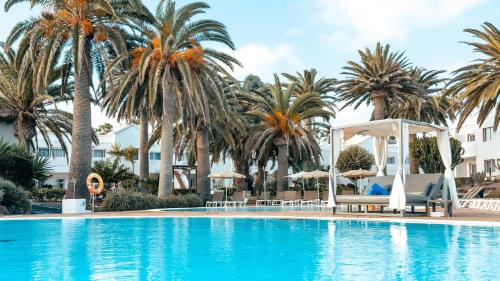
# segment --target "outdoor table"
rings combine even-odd
[[[432,212],[435,212],[436,210],[436,205],[442,206],[444,209],[444,216],[447,217],[452,217],[453,215],[452,210],[453,212],[452,201],[452,200],[435,199],[433,200],[429,200],[427,201],[426,212],[428,217],[430,215],[429,210],[432,205]]]

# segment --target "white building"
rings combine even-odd
[[[484,172],[489,176],[496,176],[500,175],[500,171],[496,168],[500,163],[500,131],[495,132],[493,129],[494,119],[492,114],[490,114],[481,127],[476,123],[477,117],[473,116],[469,117],[458,132],[455,125],[450,131],[453,137],[457,138],[461,142],[465,151],[463,156],[464,162],[456,167],[455,171],[456,177],[468,177],[478,172]]]
[[[109,159],[110,160],[115,159],[109,153],[113,145],[116,144],[123,148],[130,146],[137,148],[139,147],[139,127],[135,125],[129,125],[104,135],[99,135],[99,145],[92,145],[92,165],[97,161]],[[45,183],[57,187],[64,188],[66,184],[69,170],[69,160],[71,155],[66,156],[58,141],[51,135],[51,141],[52,145],[51,150],[39,136],[38,149],[38,154],[50,157],[50,165],[52,169],[51,174],[51,178]],[[160,148],[158,144],[154,144],[149,151],[149,172],[152,174],[158,174],[160,170]],[[17,143],[17,139],[12,135],[12,126],[4,123],[0,123],[0,136],[10,142]],[[217,164],[212,166],[212,171],[232,170],[232,162],[230,158],[226,162]],[[179,170],[179,176],[186,186],[189,184],[186,176],[187,170]],[[187,165],[185,159],[174,159],[174,165]],[[139,172],[139,162],[136,158],[133,169],[137,175]],[[124,165],[132,170],[131,163],[122,159],[119,164]],[[71,153],[71,144],[67,143],[68,153]],[[177,189],[180,185],[177,179],[174,183]]]

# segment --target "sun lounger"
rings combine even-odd
[[[327,206],[328,202],[329,192],[327,191],[323,191],[321,200],[320,205],[323,206]]]
[[[222,206],[224,202],[223,200],[224,198],[224,192],[222,191],[215,191],[213,195],[211,201],[207,201],[206,203],[206,207],[215,207]]]
[[[242,191],[235,191],[233,195],[231,201],[226,201],[224,202],[224,206],[228,207],[229,206],[237,207],[246,206],[246,204],[248,200],[249,199],[245,197],[245,193]]]
[[[281,202],[281,206],[292,206],[300,204],[300,193],[299,193],[295,191],[285,191],[284,194],[285,198]]]
[[[420,175],[408,175],[406,178],[405,190],[406,194],[406,205],[411,207],[413,213],[415,206],[425,206],[427,209],[427,201],[430,200],[435,199],[442,187],[443,181],[443,174],[422,174]],[[358,205],[358,210],[361,211],[361,206],[365,206],[365,212],[367,212],[367,205],[377,205],[381,206],[381,211],[383,211],[383,207],[388,206],[390,199],[390,195],[336,195],[336,205],[348,205],[348,210],[352,210],[352,206]],[[374,178],[371,182],[377,182],[380,186],[385,186],[382,184],[391,180],[387,177],[382,177],[385,179],[378,179]]]
[[[303,200],[300,201],[301,206],[304,206],[317,205],[320,203],[320,199],[318,197],[318,192],[316,191],[304,191],[304,196]]]
[[[275,199],[271,200],[273,201],[271,202],[273,206],[277,206],[282,204],[281,203],[285,198],[285,193],[282,191],[278,192],[277,193]]]
[[[261,192],[259,195],[258,200],[257,198],[256,204],[257,206],[262,205],[271,205],[272,200],[270,198],[270,192],[266,191],[267,192]]]

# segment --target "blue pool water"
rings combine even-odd
[[[69,219],[0,221],[0,280],[7,280],[455,280],[498,280],[500,276],[498,261],[500,250],[500,228],[422,224],[406,224],[356,221],[287,220],[263,219],[187,218],[117,218],[113,219]]]

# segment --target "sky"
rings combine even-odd
[[[500,27],[500,0],[290,0],[206,0],[211,8],[204,17],[218,20],[225,24],[237,48],[232,54],[242,62],[245,67],[236,69],[234,75],[241,80],[248,74],[254,74],[260,76],[264,82],[272,82],[273,74],[301,72],[305,69],[316,68],[321,76],[342,79],[342,68],[348,60],[359,61],[357,50],[368,48],[373,49],[377,42],[390,45],[394,51],[404,51],[409,60],[416,66],[432,69],[451,71],[477,58],[470,47],[460,42],[474,40],[469,34],[462,31],[466,28],[479,28],[483,22],[488,21]],[[13,26],[19,21],[37,14],[40,10],[30,10],[29,4],[20,4],[6,13],[0,10],[0,41],[4,40]],[[340,112],[332,123],[337,125],[368,120],[372,109],[368,107],[360,107],[357,111],[347,108]],[[93,125],[97,126],[102,123],[110,120],[103,115],[97,107],[93,109]],[[159,0],[142,0],[149,8],[154,9]],[[191,1],[179,0],[178,7]],[[0,0],[2,7],[5,0]]]

